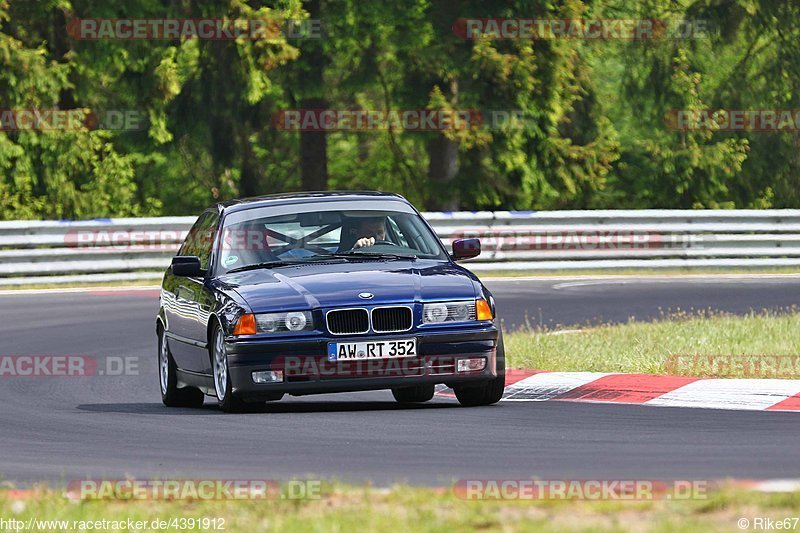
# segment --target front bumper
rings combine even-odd
[[[492,325],[459,330],[431,331],[381,335],[367,338],[363,336],[309,339],[229,340],[226,344],[233,394],[254,399],[269,398],[281,393],[296,395],[373,390],[443,383],[451,386],[463,383],[487,381],[497,377],[497,349],[498,329]],[[371,340],[407,339],[413,337],[417,339],[417,356],[404,358],[340,362],[327,362],[327,347],[329,342],[360,342]],[[456,363],[459,358],[482,357],[487,360],[483,371],[457,372]],[[284,381],[264,384],[255,383],[252,378],[253,371],[284,371]]]

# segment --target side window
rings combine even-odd
[[[213,211],[206,211],[200,216],[191,229],[179,251],[178,255],[193,256],[199,256],[202,268],[207,269],[209,264],[213,243],[216,233],[219,218],[217,213]]]

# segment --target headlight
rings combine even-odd
[[[469,300],[465,301],[447,302],[423,304],[423,324],[431,324],[449,322],[468,322],[476,320],[476,300]]]
[[[288,330],[293,331],[303,331],[311,321],[310,313],[306,314],[308,312],[293,312],[287,314],[284,322]]]
[[[313,320],[310,311],[301,311],[297,312],[256,314],[256,318],[257,332],[262,333],[299,332],[313,329]]]
[[[268,333],[278,333],[308,331],[313,330],[314,328],[312,315],[310,311],[295,311],[286,313],[265,313],[253,315],[247,314],[241,316],[233,332],[236,335],[245,334]]]

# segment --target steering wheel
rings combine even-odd
[[[357,248],[355,246],[350,250],[355,250],[369,248],[373,246],[380,245],[385,245],[398,246],[398,245],[391,241],[387,240],[375,240],[375,242],[374,243],[370,245]]]

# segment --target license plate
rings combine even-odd
[[[369,359],[387,359],[416,356],[416,339],[399,339],[395,340],[369,341],[351,343],[341,342],[332,342],[328,343],[328,361],[368,360]]]

